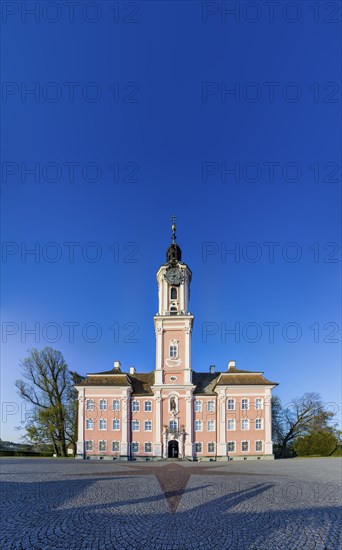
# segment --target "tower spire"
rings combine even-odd
[[[176,215],[174,214],[173,213],[171,217],[172,227],[172,242],[173,244],[176,243]]]
[[[171,243],[167,250],[166,257],[167,262],[170,264],[174,265],[181,261],[181,259],[182,253],[180,248],[176,241],[176,215],[172,213],[171,220],[171,228],[172,232],[171,239]]]

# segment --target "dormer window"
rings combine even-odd
[[[171,300],[177,300],[178,295],[177,290],[177,288],[173,287],[171,289]]]

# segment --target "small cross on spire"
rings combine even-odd
[[[172,243],[175,243],[176,241],[176,215],[174,214],[173,213],[171,217],[172,227]]]

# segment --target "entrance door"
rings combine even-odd
[[[178,458],[179,454],[179,446],[177,441],[173,440],[168,443],[168,458]]]

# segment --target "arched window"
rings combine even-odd
[[[173,287],[171,289],[171,299],[173,300],[177,300],[177,288]]]

